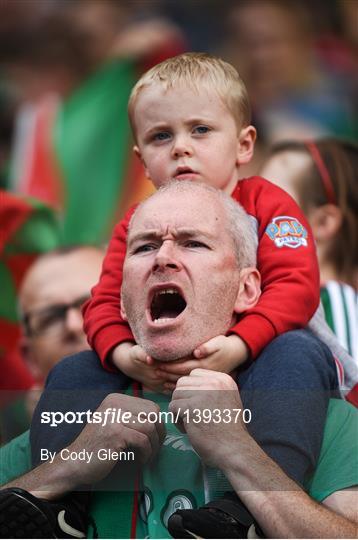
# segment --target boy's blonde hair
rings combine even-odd
[[[184,84],[200,93],[203,88],[216,91],[234,117],[238,129],[250,124],[251,113],[247,90],[237,71],[232,65],[217,57],[204,53],[191,52],[182,54],[168,59],[156,65],[145,73],[134,86],[129,99],[128,108],[129,118],[134,136],[136,134],[134,118],[135,107],[138,97],[143,89],[153,84],[161,84],[165,90]]]

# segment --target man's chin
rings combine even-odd
[[[177,361],[181,359],[188,358],[196,346],[188,343],[183,343],[183,339],[166,338],[162,336],[148,340],[147,345],[144,347],[147,353],[153,358],[159,361],[168,362]]]

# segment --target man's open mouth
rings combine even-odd
[[[156,324],[163,324],[178,317],[186,308],[187,304],[184,298],[178,289],[172,287],[158,290],[154,294],[150,306],[150,313],[152,321]]]

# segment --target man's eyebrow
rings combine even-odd
[[[148,229],[150,230],[141,231],[132,235],[130,234],[128,238],[128,247],[139,241],[146,241],[156,239],[161,239],[163,235],[162,231],[155,230]],[[213,241],[216,237],[216,235],[210,233],[209,231],[190,228],[180,228],[176,230],[175,237],[184,238],[203,237]]]
[[[158,231],[154,230],[144,230],[146,231],[142,231],[133,234],[129,233],[127,240],[128,245],[130,245],[138,241],[144,241],[149,240],[154,238],[158,238],[160,237],[160,233]]]

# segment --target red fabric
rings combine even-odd
[[[2,392],[0,398],[0,407],[13,398],[13,391],[25,390],[31,387],[33,383],[33,379],[22,359],[17,348],[17,343],[20,333],[19,324],[2,317],[0,320],[0,362],[1,370],[0,389]],[[3,252],[10,240],[29,217],[33,210],[31,205],[8,192],[0,190],[0,253],[6,265],[12,273],[12,277],[16,288],[18,288],[21,278],[25,269],[32,260],[33,256],[24,254],[16,255],[12,254],[5,257]]]
[[[1,230],[0,239],[0,254],[2,253],[9,240],[27,219],[33,210],[32,206],[25,201],[17,197],[6,191],[0,190],[0,232]]]
[[[92,290],[92,298],[83,305],[84,327],[89,343],[96,351],[108,370],[115,371],[117,370],[108,363],[108,355],[115,346],[124,341],[135,341],[128,324],[122,318],[120,312],[120,291],[122,280],[122,272],[126,249],[126,240],[128,224],[135,207],[132,207],[121,221],[115,226],[103,265],[99,282]]]
[[[20,254],[12,254],[8,256],[4,257],[4,263],[10,271],[12,275],[13,281],[17,290],[19,289],[25,274],[38,255],[38,253],[22,253]]]
[[[13,322],[0,316],[0,333],[1,337],[0,346],[0,358],[2,362],[2,355],[4,351],[9,351],[14,348],[15,345],[18,341],[21,333],[20,328],[18,322]],[[0,377],[0,381],[2,380]]]
[[[230,332],[237,334],[247,343],[253,358],[257,357],[261,350],[275,337],[287,331],[306,326],[308,322],[315,312],[319,304],[319,271],[314,240],[310,227],[301,211],[293,199],[284,191],[263,178],[253,177],[239,181],[231,197],[240,203],[249,214],[257,219],[259,243],[257,255],[257,265],[261,275],[262,294],[257,305],[246,312],[240,321]],[[285,246],[278,248],[266,233],[267,226],[278,216],[288,216],[296,219],[308,231],[307,247],[292,248]]]
[[[14,391],[26,390],[32,387],[34,383],[33,378],[29,372],[23,360],[17,347],[14,347],[12,351],[8,352],[6,355],[1,357],[1,372],[2,374],[0,382],[0,388],[1,392],[0,399],[0,407],[4,406],[4,403],[12,400],[14,396]],[[3,392],[8,391],[10,392]]]
[[[262,278],[262,294],[257,306],[246,312],[236,326],[231,329],[229,333],[236,333],[246,342],[254,359],[275,336],[289,330],[306,326],[319,304],[319,272],[313,237],[309,225],[294,200],[284,191],[260,177],[253,177],[239,181],[232,195],[257,221],[259,238],[258,265]],[[87,302],[83,309],[85,330],[90,344],[98,353],[106,369],[114,370],[108,361],[111,350],[122,341],[135,341],[128,325],[122,319],[120,313],[120,289],[122,281],[122,270],[126,247],[126,237],[129,219],[133,212],[133,207],[115,228],[105,259],[100,280],[92,292],[92,299]],[[299,221],[308,232],[308,246],[294,249],[286,246],[278,248],[265,232],[268,225],[278,216],[289,216]]]
[[[358,408],[358,382],[350,391],[345,397],[345,399]]]
[[[24,173],[20,179],[19,186],[19,192],[35,197],[52,207],[58,210],[63,209],[64,203],[64,189],[59,166],[57,163],[52,141],[54,128],[59,105],[57,99],[52,96],[46,96],[35,109],[36,111],[35,121],[32,134],[31,147],[29,154],[27,166],[24,169]]]

